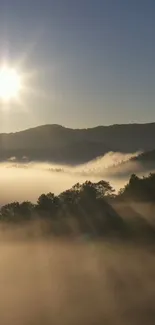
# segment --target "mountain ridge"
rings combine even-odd
[[[11,157],[15,157],[19,160],[21,160],[23,156],[27,156],[30,161],[52,161],[58,163],[77,164],[87,162],[111,151],[115,152],[130,153],[141,151],[150,151],[155,149],[155,123],[149,123],[141,124],[136,123],[132,124],[116,124],[108,126],[97,126],[93,128],[77,129],[67,128],[57,124],[47,124],[24,130],[12,133],[0,133],[0,161],[8,160]]]
[[[122,127],[139,126],[149,126],[154,125],[155,127],[155,122],[141,123],[136,122],[134,123],[126,123],[120,124],[118,123],[106,125],[98,125],[86,128],[83,127],[79,128],[73,128],[59,124],[54,124],[52,123],[48,124],[44,124],[31,127],[12,132],[0,132],[0,136],[2,134],[14,134],[31,130],[33,130],[46,127],[55,127],[68,130],[79,131],[93,130],[96,129],[103,128],[108,129],[106,128]]]

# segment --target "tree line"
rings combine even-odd
[[[155,174],[151,174],[146,177],[141,178],[134,174],[130,178],[128,183],[117,194],[109,182],[102,180],[95,183],[87,181],[82,184],[78,183],[71,188],[63,192],[57,196],[53,193],[42,194],[38,199],[36,204],[26,201],[21,203],[17,202],[12,202],[1,207],[0,212],[0,221],[6,223],[22,223],[40,219],[38,220],[46,221],[48,225],[48,232],[57,235],[67,235],[86,234],[96,236],[116,235],[127,236],[137,227],[139,232],[139,229],[147,230],[147,233],[154,235],[154,229],[153,222],[150,226],[146,220],[142,222],[142,217],[130,209],[131,213],[131,220],[125,220],[116,208],[116,205],[120,204],[125,204],[127,210],[130,207],[129,202],[144,202],[151,203],[155,202]],[[138,227],[134,220],[138,221]]]

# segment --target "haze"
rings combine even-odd
[[[0,3],[0,51],[1,63],[6,62],[13,68],[20,68],[21,72],[28,75],[26,88],[21,97],[20,103],[13,103],[6,111],[0,103],[0,132],[10,132],[20,130],[41,124],[54,123],[72,127],[86,127],[105,124],[155,121],[155,112],[154,108],[155,96],[154,90],[155,88],[154,67],[155,47],[154,43],[155,33],[155,1],[133,0],[128,1],[120,0],[116,1],[96,0],[56,0],[38,0],[30,1],[8,0]]]
[[[75,166],[53,164],[51,163],[22,163],[16,162],[15,157],[13,157],[7,162],[0,164],[0,174],[1,180],[0,185],[1,195],[0,204],[15,201],[23,201],[26,199],[35,202],[41,194],[51,192],[55,194],[58,194],[71,187],[78,182],[83,182],[87,180],[96,181],[103,179],[109,181],[117,191],[126,184],[130,175],[136,171],[139,175],[144,174],[148,174],[150,170],[143,171],[141,165],[140,165],[129,160],[133,157],[137,157],[139,153],[126,154],[114,152],[110,152],[103,156],[88,163]],[[121,161],[127,162],[122,166]]]
[[[155,325],[155,140],[155,4],[153,0],[6,0],[0,2],[0,325]]]

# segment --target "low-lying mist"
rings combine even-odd
[[[0,295],[0,324],[7,325],[43,325],[74,325],[78,324],[85,325],[100,324],[119,325],[129,324],[138,325],[153,325],[155,321],[155,257],[153,253],[145,247],[141,248],[130,244],[126,245],[116,242],[90,242],[59,240],[43,240],[38,236],[36,240],[27,240],[17,239],[5,240],[4,236],[0,243],[0,282],[1,286]]]
[[[40,194],[50,192],[57,194],[69,188],[78,182],[84,182],[85,180],[96,181],[102,179],[109,181],[116,191],[123,187],[132,173],[137,173],[137,175],[148,173],[150,171],[145,171],[139,163],[138,163],[130,159],[138,155],[138,153],[129,154],[115,153],[111,152],[102,157],[99,158],[82,165],[72,166],[57,165],[49,163],[29,162],[18,163],[14,157],[8,161],[0,164],[0,180],[1,178],[0,187],[1,194],[0,203],[1,205],[12,201],[19,201],[28,200],[35,202]]]
[[[116,212],[113,216],[119,215],[126,224],[133,214],[138,217],[133,224],[134,235],[130,238],[126,237],[99,237],[77,232],[74,236],[55,236],[48,232],[49,222],[45,219],[33,219],[27,223],[1,223],[0,229],[0,324],[7,325],[80,325],[100,325],[104,324],[111,325],[155,325],[155,269],[154,240],[148,240],[151,233],[147,226],[148,224],[154,227],[154,219],[152,215],[153,207],[149,204],[129,202],[130,204],[114,202],[111,211]],[[1,204],[17,201],[29,200],[35,202],[41,193],[53,192],[57,194],[67,189],[77,182],[83,182],[87,179],[94,181],[102,179],[108,180],[117,190],[127,182],[131,173],[144,174],[144,168],[130,159],[136,154],[127,155],[110,153],[86,164],[75,166],[68,166],[45,163],[28,162],[19,163],[14,159],[0,164],[0,176]],[[139,216],[143,217],[144,221],[137,223]],[[148,231],[147,237],[143,238],[144,230]],[[138,231],[141,224],[142,236]]]

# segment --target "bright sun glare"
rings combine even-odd
[[[0,96],[1,100],[6,101],[6,102],[18,97],[19,94],[21,89],[22,83],[21,78],[17,71],[15,69],[7,67],[2,67],[0,70]]]

